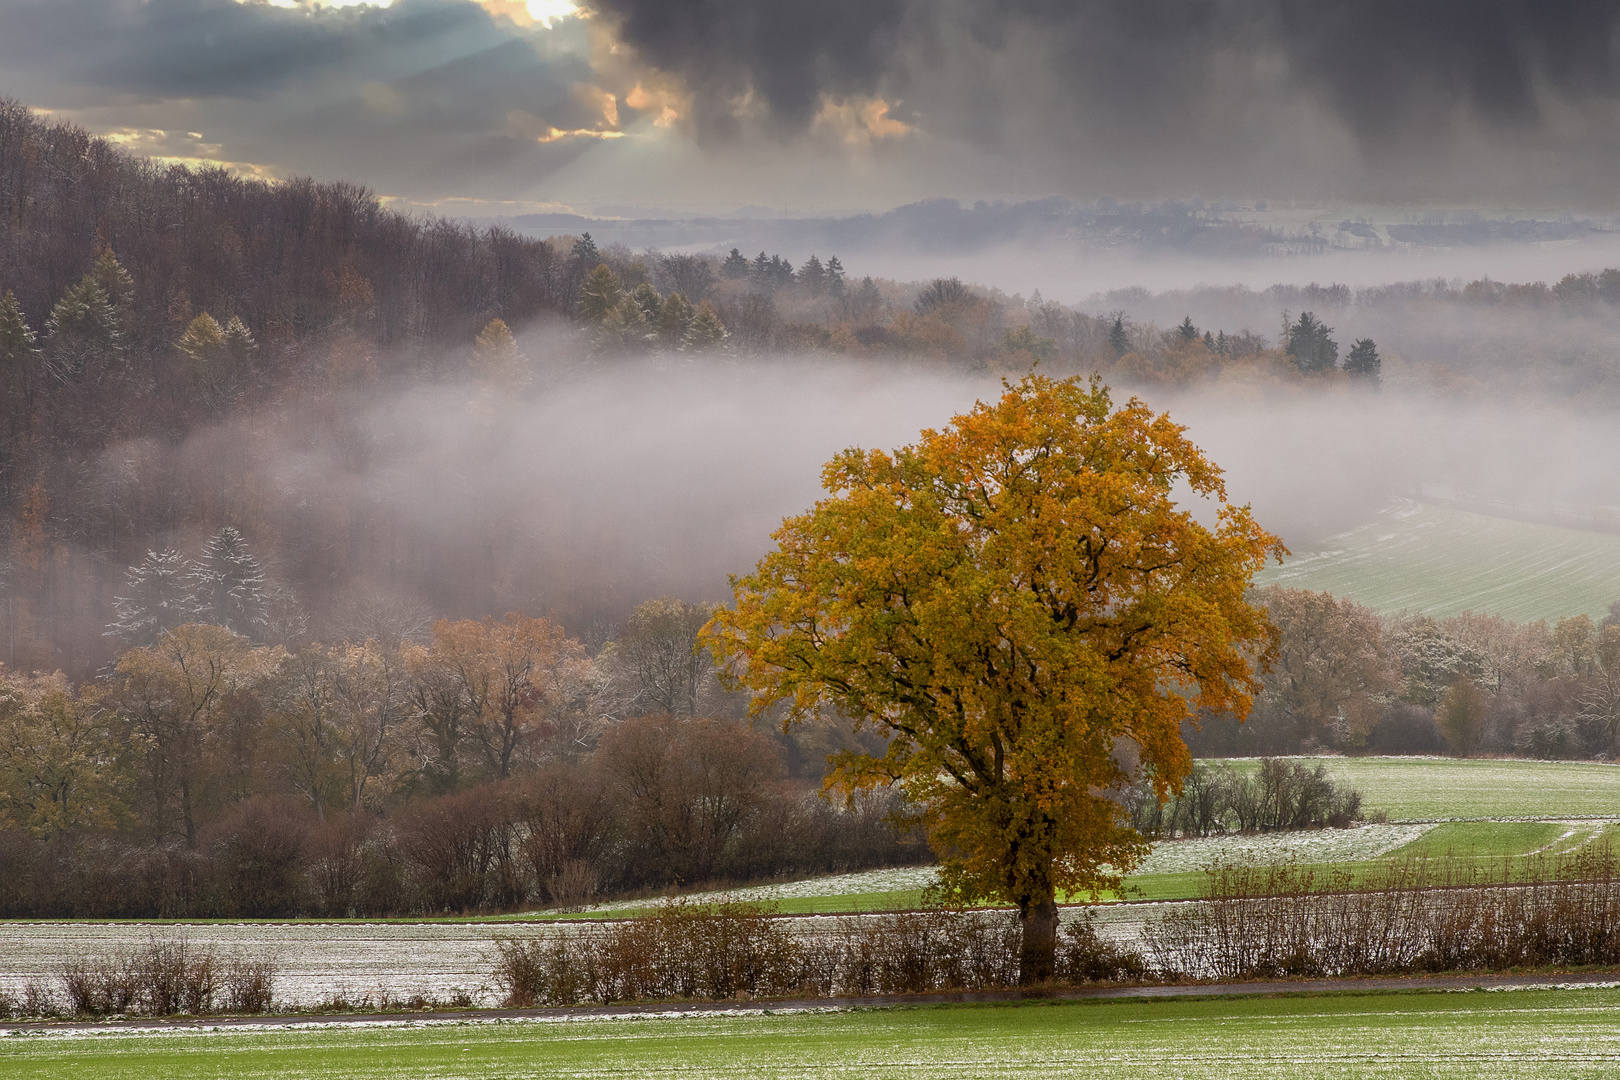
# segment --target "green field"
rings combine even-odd
[[[1469,610],[1529,621],[1581,614],[1603,616],[1609,603],[1620,598],[1620,536],[1499,518],[1405,501],[1373,522],[1309,548],[1300,548],[1284,566],[1267,568],[1258,582],[1330,592],[1386,613],[1403,611],[1449,617]]]
[[[1474,820],[1496,818],[1620,817],[1620,765],[1595,763],[1481,759],[1379,757],[1324,757],[1330,774],[1362,792],[1364,811],[1385,814],[1393,821]]]
[[[0,1039],[0,1077],[95,1080],[132,1077],[345,1080],[561,1077],[696,1078],[973,1078],[1105,1075],[1145,1080],[1195,1080],[1242,1077],[1605,1078],[1620,1072],[1620,989],[1595,988],[1481,993],[1441,992],[928,1007],[771,1015],[669,1017],[545,1023],[515,1022],[381,1028],[189,1033],[11,1037]]]

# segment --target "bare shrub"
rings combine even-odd
[[[271,988],[278,965],[268,956],[239,955],[224,963],[211,948],[194,946],[183,937],[161,939],[154,937],[145,946],[125,948],[104,956],[83,958],[68,965],[61,975],[70,1011],[76,1015],[199,1015],[213,1012],[220,1002],[230,1011],[265,1012],[272,1006]]]
[[[1232,979],[1285,976],[1341,976],[1620,963],[1620,876],[1614,855],[1606,849],[1590,854],[1502,868],[1499,876],[1457,870],[1453,864],[1410,861],[1384,868],[1369,880],[1346,868],[1319,870],[1294,866],[1227,866],[1212,868],[1203,901],[1180,906],[1147,927],[1146,944],[1159,973],[1167,977]]]

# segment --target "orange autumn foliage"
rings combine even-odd
[[[754,698],[754,712],[786,701],[791,722],[827,709],[888,730],[886,755],[843,754],[828,783],[850,789],[895,782],[925,807],[950,900],[1014,902],[1024,916],[1025,982],[1050,974],[1056,927],[1055,894],[1112,889],[1146,849],[1110,794],[1132,779],[1120,745],[1129,741],[1162,794],[1176,788],[1192,766],[1180,726],[1197,708],[1245,716],[1259,687],[1251,664],[1274,651],[1274,632],[1264,613],[1244,600],[1249,581],[1282,544],[1226,499],[1220,472],[1185,436],[1183,428],[1135,400],[1115,410],[1105,386],[1031,376],[898,452],[846,450],[826,466],[822,480],[830,496],[774,533],[778,546],[734,586],[736,607],[719,612],[704,631],[710,647]],[[1178,482],[1217,506],[1214,528],[1206,528],[1171,498]]]

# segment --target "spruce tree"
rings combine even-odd
[[[747,257],[741,255],[738,249],[733,247],[723,262],[721,268],[722,277],[733,280],[747,279],[751,271],[752,265]]]
[[[575,260],[585,266],[594,266],[600,262],[600,255],[596,245],[589,232],[584,232],[579,240],[574,245],[570,256]]]
[[[140,563],[128,568],[123,592],[113,599],[114,618],[105,631],[105,636],[116,637],[129,646],[150,645],[165,633],[187,623],[198,620],[200,613],[196,592],[195,565],[178,551],[167,549],[162,551],[149,551]]]
[[[225,526],[211,537],[189,575],[201,619],[249,637],[260,638],[269,627],[272,595],[263,567],[252,553],[241,533],[233,526]]]
[[[45,353],[48,370],[61,382],[70,381],[120,356],[124,346],[116,311],[104,290],[88,274],[79,284],[69,288],[53,308],[46,325],[47,345]]]
[[[826,284],[826,271],[818,257],[813,252],[796,274],[798,283],[809,291],[812,296],[818,296],[824,291]]]
[[[1348,354],[1343,369],[1351,377],[1376,386],[1381,383],[1381,359],[1373,339],[1366,338],[1355,341]]]
[[[667,348],[679,348],[685,341],[687,332],[694,318],[693,308],[681,292],[674,292],[664,300],[658,322],[658,331],[661,342]]]
[[[631,296],[649,323],[656,325],[660,317],[662,302],[657,291],[649,282],[644,281],[636,287]]]
[[[1301,373],[1314,374],[1334,370],[1337,365],[1338,347],[1331,337],[1332,329],[1316,319],[1312,312],[1302,312],[1297,321],[1290,325],[1286,337],[1285,354],[1293,358]]]
[[[831,256],[825,266],[827,290],[834,296],[843,296],[845,289],[845,271],[837,256]]]
[[[579,312],[586,320],[599,325],[618,306],[623,296],[618,278],[606,264],[598,264],[589,274],[581,288],[578,303]]]
[[[771,263],[766,253],[762,250],[752,263],[750,276],[758,286],[768,286],[771,282]]]
[[[1130,341],[1122,314],[1116,316],[1108,335],[1108,342],[1113,351],[1118,355],[1123,355],[1130,351]]]
[[[1190,342],[1199,336],[1199,332],[1193,323],[1189,315],[1185,317],[1182,323],[1178,326],[1177,331],[1183,342]]]
[[[649,329],[649,323],[646,315],[633,296],[625,296],[598,324],[596,344],[599,349],[612,349],[633,350],[646,346]]]
[[[705,300],[698,307],[686,335],[686,346],[696,351],[711,349],[719,346],[727,336],[727,330],[710,302]]]
[[[22,392],[27,376],[27,365],[38,355],[37,340],[12,292],[8,289],[0,297],[0,402]]]

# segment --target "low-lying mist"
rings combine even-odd
[[[177,529],[149,543],[195,544],[203,528],[233,520],[294,586],[318,636],[356,595],[380,595],[421,605],[442,616],[474,616],[517,609],[557,617],[587,641],[602,641],[637,602],[665,593],[700,601],[726,598],[728,574],[745,572],[768,547],[771,529],[818,498],[821,465],[845,446],[893,447],[1001,390],[997,381],[885,364],[758,358],[681,364],[610,362],[528,390],[477,383],[420,385],[317,414],[291,408],[207,431],[171,452],[149,445],[121,447],[103,472],[119,475],[125,498],[168,492]],[[1149,403],[1178,419],[1227,474],[1230,495],[1291,544],[1303,545],[1365,521],[1391,497],[1435,485],[1477,497],[1544,503],[1620,504],[1620,453],[1615,414],[1388,392],[1363,395],[1307,388],[1152,395]]]

